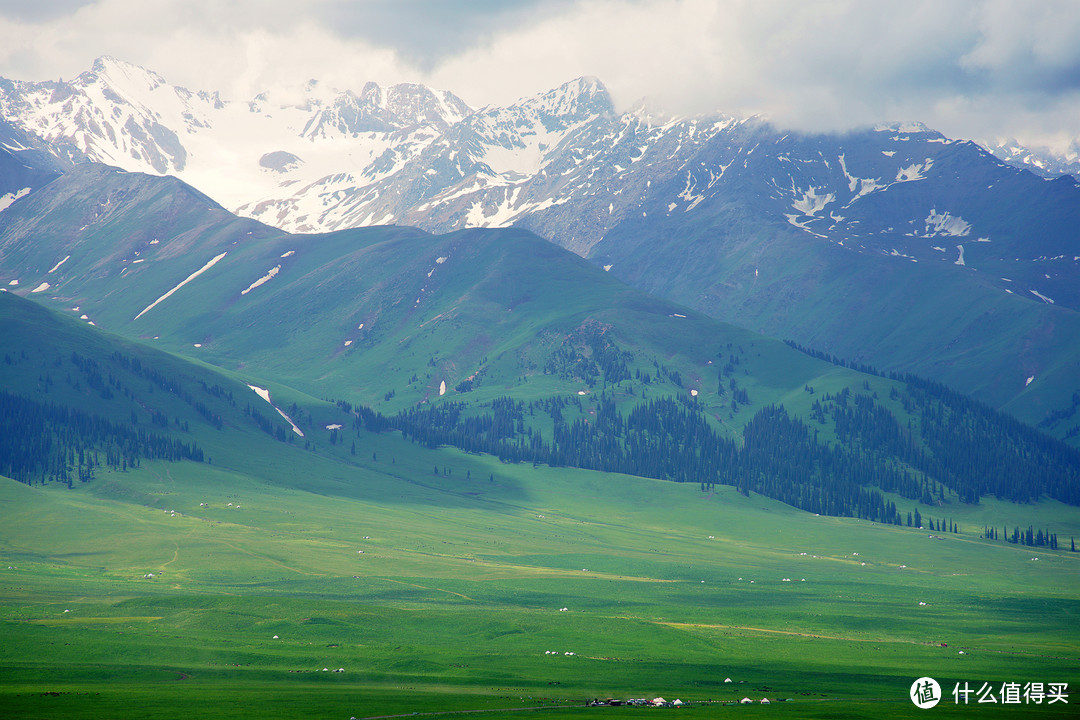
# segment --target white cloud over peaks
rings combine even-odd
[[[1080,13],[1076,2],[1069,0],[1048,0],[1035,4],[997,0],[983,4],[975,17],[978,34],[977,41],[971,51],[962,58],[962,64],[973,69],[993,71],[1009,77],[1030,75],[1035,71],[1051,76],[1061,72],[1071,76],[1073,90],[1080,79],[1075,76],[1080,60]]]
[[[956,137],[1016,136],[1021,141],[1055,146],[1080,137],[1080,6],[1076,0],[910,0],[902,4],[860,0],[480,0],[450,6],[443,0],[230,0],[67,0],[50,12],[3,11],[10,3],[0,0],[0,76],[27,79],[70,77],[90,67],[93,58],[107,53],[159,72],[170,82],[246,100],[262,90],[318,79],[330,87],[358,89],[368,79],[385,84],[412,80],[453,91],[474,106],[508,103],[586,74],[601,78],[622,108],[647,95],[677,114],[715,110],[738,115],[764,113],[782,126],[807,130],[837,130],[889,120],[918,120]]]
[[[341,37],[305,11],[323,4],[252,0],[183,0],[90,0],[69,14],[40,21],[0,12],[0,76],[28,80],[70,78],[87,69],[100,55],[111,55],[158,72],[171,83],[195,90],[218,90],[231,99],[245,100],[266,89],[301,83],[312,77],[343,88],[360,86],[367,80],[392,83],[415,77],[398,59],[393,49],[377,47],[360,38]]]
[[[1028,135],[1032,140],[1080,136],[1080,3],[1070,0],[1031,3],[958,0],[914,0],[901,4],[855,0],[774,0],[766,3],[744,0],[587,0],[528,25],[509,29],[483,45],[467,49],[443,62],[432,74],[440,86],[455,88],[470,101],[507,102],[582,74],[601,77],[622,107],[648,95],[677,112],[716,110],[743,115],[763,112],[780,125],[802,130],[838,130],[890,120],[920,120],[952,136]]]

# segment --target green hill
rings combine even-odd
[[[884,246],[870,253],[855,251],[867,239],[849,240],[850,247],[813,238],[800,231],[772,227],[744,205],[733,201],[668,218],[649,207],[649,222],[630,222],[609,232],[589,256],[634,286],[770,336],[783,338],[863,364],[934,379],[1077,445],[1080,441],[1080,421],[1074,396],[1080,389],[1080,316],[1075,309],[1041,302],[1020,288],[1014,293],[1007,280],[1024,264],[984,259],[988,251],[972,247],[968,263],[981,265],[982,271],[948,262],[889,255],[890,242],[905,248],[890,233],[878,240]],[[1061,232],[1031,231],[1039,240],[1074,237],[1074,231]]]
[[[587,698],[679,697],[691,715],[713,716],[721,703],[766,696],[801,717],[910,717],[908,690],[915,677],[935,676],[947,695],[960,682],[1069,682],[1077,675],[1073,536],[1080,532],[1076,509],[1047,499],[1024,506],[985,498],[977,505],[883,497],[957,529],[950,532],[809,514],[751,491],[525,463],[409,441],[395,431],[370,429],[348,408],[238,370],[225,371],[127,341],[9,293],[0,293],[0,354],[4,392],[195,443],[207,454],[203,462],[147,458],[113,468],[103,463],[86,482],[0,480],[0,706],[13,718],[174,717],[177,707],[196,717],[350,717],[477,710],[502,718],[531,707],[557,717],[580,716]],[[739,387],[764,396],[796,367],[815,388],[790,391],[784,406],[808,408],[828,394],[830,415],[860,392],[842,390],[855,379],[881,391],[915,392],[904,383],[841,368],[755,336],[734,334],[729,359]],[[597,395],[636,392],[616,404],[626,409],[645,398],[689,397],[690,376],[672,377],[694,351],[673,352],[655,378],[604,382],[618,363],[594,363],[588,337],[536,351],[536,359],[561,358],[568,370],[546,374],[538,367],[520,385],[539,398],[566,386],[586,419]],[[636,318],[666,342],[688,329],[700,346],[720,330],[698,316],[670,317],[663,304],[638,308]],[[989,526],[1050,528],[1064,540],[1063,547],[1034,549],[982,537]],[[432,407],[516,390],[482,383],[473,391],[430,397]],[[247,385],[268,388],[303,438]],[[1028,705],[1024,712],[1054,718],[1062,705]],[[657,372],[647,358],[628,363],[628,369]],[[731,419],[710,426],[725,436],[736,431]],[[473,409],[479,416],[492,407],[481,398]],[[644,358],[647,343],[625,351]],[[398,396],[380,404],[392,414]]]
[[[240,374],[265,378],[306,394],[339,403],[338,428],[322,441],[337,443],[359,424],[372,431],[395,429],[428,446],[447,444],[512,460],[587,468],[759,492],[814,512],[904,523],[907,511],[881,493],[950,506],[992,495],[1024,503],[1045,495],[1067,503],[1080,502],[1080,453],[944,388],[905,377],[885,377],[836,366],[777,342],[636,291],[589,263],[522,230],[472,230],[437,236],[406,228],[375,228],[309,236],[290,236],[232,217],[181,184],[98,169],[66,175],[31,196],[5,221],[4,264],[23,262],[23,287],[104,327]],[[309,445],[325,433],[296,406],[288,414]]]

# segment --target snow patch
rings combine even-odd
[[[881,151],[882,154],[888,157],[892,157],[894,156],[896,151]]]
[[[835,196],[831,193],[819,196],[816,191],[820,189],[812,185],[808,190],[803,191],[802,197],[795,200],[792,204],[792,208],[800,212],[800,214],[805,216],[814,217],[830,203],[835,201]]]
[[[855,178],[851,176],[846,167],[846,158],[844,154],[838,155],[838,160],[845,178],[848,180],[849,190],[854,192],[857,183]]]
[[[17,286],[19,285],[19,281],[18,279],[14,279],[7,284],[10,286]]]
[[[52,286],[47,282],[43,282],[30,292],[37,293],[42,292],[48,290]]]
[[[6,194],[0,197],[0,212],[1,212],[9,207],[16,201],[29,194],[31,188],[27,187],[15,192]]]
[[[258,279],[241,292],[241,295],[246,295],[252,290],[264,284],[274,278],[281,271],[281,265],[278,265],[268,271],[267,274]]]
[[[784,216],[790,224],[815,236],[823,238],[827,236],[825,236],[815,232],[809,228],[806,223],[809,221],[799,221],[797,215],[791,214],[784,214]]]
[[[1040,299],[1046,303],[1051,304],[1055,304],[1054,300],[1042,294],[1035,290],[1030,290],[1030,292]]]
[[[926,237],[932,237],[939,235],[958,237],[966,236],[970,233],[971,225],[958,216],[954,217],[947,211],[939,214],[936,209],[932,209],[925,219]]]
[[[484,227],[485,215],[482,202],[478,200],[472,203],[469,208],[466,218],[465,227]]]
[[[704,198],[704,193],[694,193],[696,186],[696,180],[690,172],[687,172],[686,184],[684,188],[677,196],[689,204],[685,211],[688,212],[698,205]],[[669,207],[669,211],[674,208]]]
[[[227,255],[227,252],[223,252],[212,259],[201,268],[190,275],[184,280],[145,308],[137,315],[132,319],[136,320],[157,305],[172,295],[184,286],[211,268],[218,262]]]
[[[965,266],[964,253],[964,249],[963,245],[957,245],[956,248],[958,249],[959,253],[958,259],[953,263],[956,265],[961,266]]]
[[[896,177],[895,182],[911,182],[926,179],[924,173],[930,170],[933,164],[933,159],[927,158],[923,164],[916,163],[898,170]]]
[[[70,259],[70,255],[66,256],[50,269],[47,274],[50,274],[54,272],[61,266],[69,259]]]
[[[261,398],[268,403],[272,405],[270,398],[269,390],[252,385],[248,384],[248,387],[254,391]]]
[[[287,258],[295,254],[295,250],[289,250],[281,255],[280,257],[283,258]]]
[[[440,397],[441,396],[445,395],[446,391],[446,384],[445,380],[444,380],[440,382],[439,393]]]
[[[249,384],[247,386],[275,409],[281,417],[285,419],[290,425],[293,431],[301,438],[305,437],[304,434],[286,413],[285,413],[272,402],[269,390]]]
[[[1035,375],[1028,377],[1025,383],[1025,387],[1029,386],[1035,379]]]

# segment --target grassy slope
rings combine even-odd
[[[127,425],[134,416],[142,429],[200,445],[208,457],[225,459],[241,447],[260,447],[271,442],[244,413],[244,405],[251,404],[260,414],[279,422],[276,414],[243,383],[216,370],[87,327],[73,318],[61,316],[36,304],[7,293],[0,293],[0,353],[4,359],[1,388],[40,402],[58,404]],[[73,362],[74,354],[95,361],[99,377],[108,379],[109,400],[88,382],[88,375]],[[116,358],[117,354],[129,360],[138,360],[144,369],[175,383],[180,393],[170,392]],[[215,429],[195,407],[201,405],[222,419],[222,430]],[[162,413],[170,423],[166,428],[152,424],[151,412]],[[212,387],[232,394],[233,402],[206,391]]]
[[[714,214],[655,228],[652,235],[637,235],[639,228],[613,231],[595,250],[597,262],[615,262],[611,272],[652,293],[680,302],[715,317],[881,369],[911,372],[943,382],[1035,425],[1054,409],[1068,408],[1072,393],[1079,390],[1076,358],[1080,356],[1080,313],[1009,294],[969,268],[863,255],[837,246],[769,230],[738,231],[745,220],[738,209],[720,208]],[[1049,429],[1059,438],[1076,425],[1076,418]]]
[[[1040,552],[977,539],[976,528],[1002,510],[992,503],[969,511],[965,534],[937,539],[916,530],[808,515],[760,497],[745,498],[725,488],[703,496],[696,487],[580,471],[502,465],[490,458],[419,449],[391,436],[363,435],[358,463],[274,443],[263,449],[261,470],[248,475],[225,465],[151,464],[136,472],[108,474],[73,491],[0,483],[0,568],[3,626],[1,701],[15,717],[167,717],[180,705],[209,717],[248,717],[255,702],[270,717],[377,715],[455,709],[508,708],[615,695],[724,700],[744,695],[794,698],[799,716],[907,716],[906,685],[922,674],[942,681],[1076,681],[1078,559],[1068,552]],[[1080,531],[1074,510],[1047,506],[1025,512],[1055,515],[1066,532]],[[450,476],[432,474],[432,465],[453,470]]]
[[[127,289],[98,299],[61,286],[63,307],[80,306],[101,326],[236,372],[240,378],[272,378],[311,395],[369,404],[391,413],[425,400],[438,401],[441,382],[447,382],[446,400],[461,399],[480,404],[507,393],[525,400],[575,392],[585,387],[579,379],[545,372],[545,365],[571,334],[587,326],[603,327],[621,348],[634,354],[630,368],[658,376],[654,361],[681,373],[685,388],[668,383],[656,392],[684,394],[695,388],[711,413],[737,429],[758,409],[825,375],[846,374],[851,385],[861,385],[862,377],[804,356],[782,344],[638,292],[574,256],[522,231],[470,231],[435,237],[405,228],[377,228],[306,237],[284,237],[230,246],[228,257],[136,321],[135,314],[221,249],[214,246],[172,268],[168,282],[159,277],[164,260],[137,265],[126,274]],[[737,380],[749,393],[753,406],[732,417],[725,408],[731,398],[717,395],[716,362],[733,354],[742,356]],[[475,390],[467,396],[454,392],[459,382],[483,370]],[[277,265],[283,268],[274,278],[245,294],[241,292]],[[627,382],[625,392],[641,398],[642,385]]]
[[[685,700],[729,700],[742,695],[792,697],[784,711],[801,716],[908,716],[907,685],[924,673],[944,681],[1070,681],[1077,676],[1077,570],[1073,554],[1040,552],[977,539],[983,523],[1052,526],[1063,538],[1080,531],[1075,510],[1051,504],[1023,507],[988,504],[947,513],[962,522],[966,533],[937,540],[915,530],[811,516],[759,497],[744,498],[724,488],[704,497],[696,487],[572,470],[502,465],[492,458],[421,449],[393,436],[356,436],[357,454],[314,428],[346,419],[340,409],[273,382],[276,401],[303,405],[302,423],[319,452],[273,441],[247,425],[234,407],[223,432],[192,420],[192,433],[214,459],[213,465],[148,463],[136,472],[106,474],[72,491],[0,482],[1,707],[12,717],[173,717],[177,707],[209,717],[298,716],[363,716],[454,709],[506,708],[547,702],[578,703],[587,696],[678,696]],[[809,403],[804,381],[825,393],[849,385],[856,376],[740,331],[727,330],[722,343],[746,344],[747,386],[757,402]],[[34,370],[73,349],[108,354],[114,340],[44,314],[2,337],[16,357],[5,378],[35,384]],[[707,376],[709,322],[696,316],[676,318],[661,302],[629,309],[653,343],[689,348],[666,362]],[[247,392],[240,382],[156,354],[153,361],[184,374]],[[465,286],[496,306],[522,287],[523,276],[508,283]],[[454,334],[451,326],[415,350],[418,360]],[[519,313],[522,338],[550,316]],[[102,405],[92,395],[53,388],[92,408]],[[406,311],[393,337],[414,326]],[[191,413],[187,405],[173,403],[168,413]],[[41,350],[46,336],[62,350]],[[300,344],[282,362],[298,362]]]
[[[611,307],[611,294],[629,296],[591,274],[586,280],[600,287],[584,291],[569,279],[585,275],[564,258],[544,257],[548,270],[569,271],[567,278],[538,269],[526,274],[511,250],[490,265],[495,246],[516,234],[459,233],[435,238],[404,228],[380,228],[318,236],[288,236],[252,221],[235,218],[192,189],[174,181],[87,165],[67,174],[3,214],[0,257],[5,283],[18,279],[21,293],[47,282],[51,288],[34,297],[55,299],[58,307],[78,307],[100,326],[230,368],[276,376],[310,393],[372,403],[393,387],[399,407],[430,395],[446,377],[451,388],[501,351],[504,385],[523,375],[512,348],[534,329],[569,320],[583,308]],[[637,282],[654,277],[647,289],[731,321],[886,369],[911,370],[934,377],[1035,424],[1050,411],[1067,408],[1074,392],[1080,327],[1076,312],[1009,296],[968,269],[888,259],[881,262],[835,247],[758,229],[743,206],[717,207],[670,226],[655,225],[648,236],[629,226],[610,233],[607,243],[636,245],[621,249],[613,273]],[[224,259],[138,320],[134,317],[222,252]],[[1075,415],[1047,429],[1060,438],[1076,428]],[[632,345],[667,352],[662,340],[636,336]],[[241,292],[279,265],[280,275],[244,296]],[[490,292],[481,299],[467,282],[485,282]],[[617,316],[632,325],[638,319],[623,306]],[[517,335],[498,334],[509,321]],[[529,315],[527,320],[506,317],[515,311]],[[574,299],[601,301],[593,305],[568,302]]]
[[[730,700],[743,695],[793,697],[797,715],[833,716],[839,708],[867,717],[910,712],[903,692],[913,678],[1058,681],[1075,675],[1076,558],[1068,553],[1039,553],[976,538],[982,524],[1049,524],[1064,537],[1080,530],[1074,509],[1046,503],[1025,507],[994,503],[948,509],[966,533],[937,540],[915,530],[811,516],[759,497],[745,498],[725,488],[703,496],[696,487],[581,471],[503,465],[489,457],[423,450],[394,436],[352,435],[333,447],[321,425],[348,420],[338,408],[272,382],[277,401],[304,406],[303,424],[319,452],[270,440],[234,414],[219,432],[191,417],[192,433],[214,458],[214,465],[147,463],[138,472],[106,473],[72,491],[0,482],[0,606],[2,633],[0,704],[11,717],[171,717],[180,706],[209,717],[250,717],[253,704],[270,717],[347,716],[579,703],[589,696],[677,695],[685,700]],[[104,359],[117,346],[172,374],[228,386],[218,372],[124,343],[13,297],[3,297],[5,351],[16,359],[5,377],[32,392],[34,370],[71,350]],[[65,386],[58,371],[50,397],[123,418],[129,408]],[[763,345],[748,352],[763,383],[791,371]],[[836,391],[850,381],[847,371],[824,365],[817,392]],[[671,327],[693,334],[696,318],[676,319],[657,312],[651,333]],[[171,413],[191,413],[188,406],[168,398]],[[784,402],[810,402],[800,389]],[[165,392],[140,398],[160,402]]]

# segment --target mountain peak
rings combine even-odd
[[[371,81],[365,83],[359,93],[348,91],[342,92],[322,103],[303,130],[303,136],[310,138],[339,134],[346,135],[364,132],[385,132],[426,125],[445,128],[460,120],[472,110],[452,93],[432,89],[422,84],[404,83],[384,87]]]
[[[883,123],[876,125],[873,129],[877,132],[889,132],[906,134],[913,133],[938,133],[921,122],[915,121],[897,121]]]
[[[106,55],[102,55],[95,60],[90,71],[96,78],[108,81],[115,85],[132,85],[145,86],[151,89],[167,84],[165,80],[160,75],[135,64]]]
[[[559,119],[562,123],[580,122],[589,118],[613,112],[614,106],[608,90],[598,78],[585,76],[567,82],[555,88],[518,102],[513,107],[521,109],[532,109],[542,116]]]
[[[979,144],[998,159],[1016,167],[1029,170],[1042,177],[1053,178],[1070,175],[1080,176],[1080,142],[1074,141],[1064,148],[1053,149],[1044,145],[1024,145],[1014,138],[999,138],[992,141],[980,141]]]

